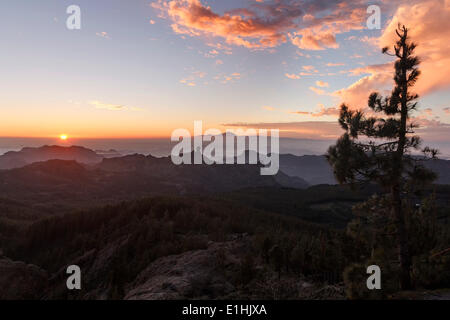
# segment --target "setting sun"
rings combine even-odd
[[[60,137],[61,140],[67,140],[68,138],[69,137],[65,134],[61,134]]]

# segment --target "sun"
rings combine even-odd
[[[60,139],[64,141],[68,139],[68,136],[65,134],[61,134],[60,137]]]

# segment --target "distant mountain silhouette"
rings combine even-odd
[[[95,167],[105,172],[137,173],[155,178],[159,181],[171,181],[184,190],[186,186],[207,192],[223,191],[256,186],[263,186],[301,188],[305,188],[309,185],[304,180],[298,177],[290,177],[281,172],[274,176],[260,176],[260,165],[205,165],[207,164],[196,165],[190,164],[174,165],[169,157],[163,158],[157,158],[150,155],[146,156],[137,154],[116,158],[105,159]]]
[[[310,185],[327,184],[337,184],[331,167],[324,156],[307,155],[303,156],[297,156],[290,154],[282,154],[280,157],[280,170],[290,176],[299,177],[307,181]]]
[[[6,153],[0,157],[0,169],[10,169],[22,167],[28,164],[50,160],[74,160],[81,163],[91,164],[100,162],[103,158],[103,157],[92,150],[78,146],[65,147],[59,146],[44,146],[37,148],[26,147],[19,151],[11,151]]]
[[[426,161],[424,163],[425,167],[429,168],[430,169],[436,173],[438,177],[435,183],[440,184],[450,184],[450,160],[434,159],[436,160],[432,160]]]
[[[46,194],[52,199],[64,198],[67,195],[72,195],[84,191],[91,191],[92,182],[95,181],[96,173],[91,173],[82,165],[72,160],[49,160],[45,162],[39,162],[24,166],[25,167],[0,171],[0,192],[5,196],[11,196],[19,201],[21,193],[24,198],[31,197],[39,197]]]
[[[259,171],[260,165],[182,165],[178,166],[174,165],[169,157],[160,158],[138,154],[122,156],[114,150],[96,152],[87,148],[76,146],[67,147],[55,146],[45,146],[37,148],[25,148],[17,152],[8,152],[0,157],[0,169],[12,169],[24,167],[34,163],[52,160],[65,160],[77,163],[63,165],[53,161],[47,163],[30,166],[23,170],[16,171],[13,175],[22,172],[21,179],[25,179],[27,174],[34,178],[39,173],[41,179],[51,173],[55,176],[69,174],[68,170],[74,170],[73,166],[78,165],[79,172],[74,175],[74,181],[78,181],[80,177],[87,177],[101,184],[105,182],[101,177],[106,176],[110,179],[121,177],[122,180],[127,180],[131,185],[150,177],[153,185],[159,185],[171,188],[176,188],[180,194],[199,191],[212,192],[230,190],[234,190],[240,187],[275,186],[295,188],[305,188],[310,185],[327,184],[336,184],[332,169],[324,156],[309,155],[299,156],[288,154],[280,154],[280,170],[277,175],[270,177],[260,176]],[[437,184],[450,184],[450,160],[439,160],[425,161],[425,165],[438,174]],[[246,151],[246,163],[248,163],[249,155],[255,151]],[[88,169],[81,164],[89,165]],[[194,158],[193,151],[190,158]]]
[[[108,150],[95,150],[94,152],[100,156],[104,158],[108,158],[119,157],[123,155],[115,149],[110,149]]]
[[[282,154],[280,157],[280,170],[291,177],[297,177],[301,178],[311,185],[326,184],[337,184],[331,167],[327,161],[325,156],[317,156],[313,155],[297,156],[290,154]],[[436,173],[438,177],[435,183],[440,184],[450,184],[450,160],[434,159],[436,160],[423,161],[424,166],[430,169]]]
[[[257,187],[286,188],[305,188],[309,186],[303,179],[296,177],[290,177],[280,171],[276,176],[260,176],[260,165],[174,165],[169,157],[158,158],[136,154],[114,158],[103,158],[100,163],[88,165],[79,163],[73,160],[51,160],[30,164],[23,167],[6,170],[0,170],[0,193],[6,198],[13,200],[28,202],[40,207],[39,202],[43,207],[56,201],[65,205],[69,204],[78,207],[86,206],[107,201],[113,201],[132,199],[155,194],[183,195],[198,194],[211,194]]]

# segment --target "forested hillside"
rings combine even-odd
[[[226,199],[156,197],[42,219],[21,230],[19,237],[7,242],[2,251],[10,259],[33,264],[46,271],[45,281],[39,272],[40,286],[46,289],[33,293],[36,298],[114,299],[157,298],[256,298],[261,299],[284,298],[292,299],[313,298],[337,298],[371,296],[368,290],[361,287],[360,281],[352,276],[373,258],[383,262],[385,270],[392,268],[389,247],[375,249],[367,234],[381,235],[371,227],[363,227],[362,216],[357,216],[347,229],[336,229],[325,222],[321,225],[307,222],[301,219],[303,209],[299,207],[298,216],[291,216],[259,210]],[[428,288],[446,287],[450,285],[448,275],[445,271],[450,262],[448,255],[439,254],[449,243],[449,220],[431,220],[429,212],[448,217],[448,211],[425,209],[411,221],[411,228],[416,228],[415,248],[417,285]],[[71,264],[78,264],[83,271],[83,290],[75,295],[65,288],[65,268]],[[376,294],[386,297],[396,292],[394,272],[386,280],[386,289]]]

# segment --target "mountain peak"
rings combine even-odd
[[[81,146],[69,146],[69,147],[54,145],[45,145],[40,147],[25,147],[18,151],[11,151],[6,153],[0,157],[0,169],[9,169],[22,167],[28,164],[50,160],[73,160],[82,163],[91,164],[98,163],[104,158],[92,150]]]

